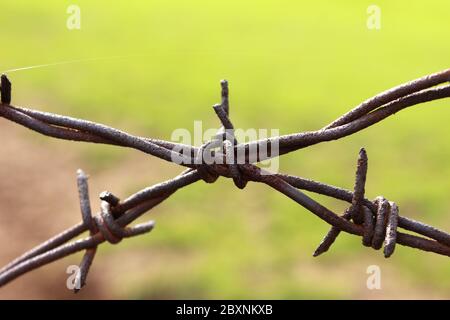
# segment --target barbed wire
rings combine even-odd
[[[379,197],[372,201],[364,197],[368,163],[366,149],[360,149],[353,191],[292,175],[271,173],[257,166],[257,162],[274,158],[322,142],[340,139],[369,127],[404,109],[421,103],[450,97],[450,68],[393,88],[365,101],[328,125],[319,130],[278,136],[245,143],[238,143],[234,135],[234,127],[229,117],[229,90],[227,81],[221,81],[221,103],[212,106],[221,123],[222,127],[213,139],[199,147],[133,135],[99,123],[11,105],[11,83],[5,74],[1,76],[1,95],[0,116],[44,135],[60,139],[112,145],[132,148],[170,162],[174,162],[188,168],[174,178],[141,190],[121,201],[116,195],[106,191],[100,194],[100,212],[92,216],[86,174],[79,169],[77,176],[82,221],[25,253],[0,269],[0,287],[22,275],[42,266],[80,251],[85,251],[76,280],[75,292],[85,285],[87,276],[98,246],[105,242],[115,244],[126,238],[150,232],[154,226],[153,221],[128,227],[135,220],[168,198],[178,190],[201,180],[211,184],[221,177],[231,178],[238,188],[242,189],[250,182],[262,183],[283,194],[331,225],[331,228],[313,255],[317,256],[327,251],[342,231],[361,237],[363,245],[378,250],[384,245],[384,257],[391,257],[397,244],[450,257],[450,234],[421,222],[399,215],[399,208],[395,202]],[[307,195],[301,190],[323,195],[350,203],[348,209],[340,216]],[[243,154],[246,159],[242,164],[235,160],[238,154]],[[216,160],[211,163],[204,160],[207,153]],[[87,237],[77,240],[72,240],[85,232],[89,232]],[[257,153],[262,148],[267,148],[265,154]],[[402,228],[410,233],[399,232],[397,228]],[[174,161],[181,157],[183,162]]]

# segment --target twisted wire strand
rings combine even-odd
[[[11,83],[4,74],[1,78],[1,95],[0,116],[47,136],[68,140],[107,144],[136,149],[164,160],[173,162],[174,156],[183,156],[186,161],[180,164],[188,168],[177,177],[144,189],[122,200],[108,191],[100,195],[100,213],[92,215],[88,189],[87,177],[80,169],[77,173],[77,180],[82,222],[62,232],[15,259],[0,270],[0,287],[25,273],[79,251],[85,251],[76,280],[75,293],[84,286],[98,246],[104,242],[115,244],[126,238],[149,232],[154,228],[154,221],[130,227],[126,226],[168,198],[176,191],[200,180],[213,184],[220,176],[232,179],[237,187],[243,189],[249,181],[263,183],[293,200],[329,224],[331,228],[313,255],[317,256],[327,251],[342,231],[362,237],[363,245],[379,250],[384,245],[384,256],[390,257],[398,244],[443,255],[450,256],[450,233],[400,215],[397,204],[379,196],[373,201],[364,198],[368,159],[366,151],[361,148],[358,159],[354,190],[350,191],[323,183],[291,175],[269,173],[252,163],[265,160],[315,144],[345,137],[377,123],[402,109],[425,102],[450,97],[450,85],[443,85],[450,80],[450,68],[386,91],[366,101],[320,130],[286,135],[240,144],[234,135],[234,127],[229,117],[229,89],[227,80],[221,80],[221,103],[212,106],[222,125],[215,138],[199,147],[184,145],[168,141],[136,136],[98,123],[10,105],[11,97]],[[350,207],[340,216],[305,194],[302,190],[324,195],[351,203]],[[251,153],[265,143],[268,148],[268,155],[261,157]],[[239,149],[245,150],[245,163],[237,163],[236,156]],[[271,145],[276,142],[281,146],[278,153],[271,152]],[[85,239],[71,240],[87,231],[89,235]],[[415,235],[399,232],[398,227],[419,234]],[[205,161],[207,155],[213,159],[213,164]],[[187,154],[175,150],[187,150]]]

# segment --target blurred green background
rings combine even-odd
[[[415,1],[375,1],[381,9],[381,30],[369,30],[366,25],[368,1],[134,1],[2,1],[0,36],[0,70],[79,59],[101,59],[9,73],[13,84],[13,103],[102,122],[140,135],[168,139],[175,128],[193,129],[193,120],[202,120],[204,128],[219,126],[211,106],[220,100],[219,80],[225,78],[230,81],[232,119],[236,127],[278,129],[283,134],[320,128],[368,97],[396,85],[448,67],[450,54],[449,29],[450,2],[445,0]],[[181,191],[146,216],[156,220],[158,226],[150,235],[125,241],[117,246],[103,245],[91,271],[89,284],[78,297],[101,298],[270,298],[278,299],[337,298],[450,298],[450,263],[448,258],[399,246],[391,260],[384,259],[382,253],[363,247],[359,238],[342,234],[332,250],[319,258],[313,258],[312,253],[328,229],[326,224],[295,203],[263,186],[250,184],[243,192],[223,177],[211,186],[200,182]],[[382,194],[400,205],[400,214],[450,230],[450,183],[449,100],[443,100],[406,110],[371,128],[342,140],[318,145],[281,157],[279,170],[351,189],[358,150],[364,146],[370,155],[367,194],[370,199]],[[53,199],[58,191],[67,194],[67,209],[55,212],[57,198],[40,208],[50,217],[67,215],[72,223],[79,220],[73,169],[80,166],[91,175],[92,194],[107,188],[123,197],[139,189],[171,177],[181,171],[179,167],[141,155],[137,151],[51,140],[11,125],[2,119],[2,137],[39,147],[34,153],[51,155],[47,159],[19,172],[7,168],[20,161],[30,161],[25,149],[20,157],[2,152],[3,178],[14,184],[20,174],[22,186],[33,184],[30,172],[43,170],[50,181],[41,187],[43,199]],[[27,275],[23,283],[34,288],[32,294],[13,283],[0,290],[4,297],[71,297],[64,287],[66,265],[80,261],[78,255],[36,271],[39,276]],[[2,265],[32,245],[49,237],[53,228],[36,233],[24,228],[14,233],[15,240],[30,234],[32,241],[2,256]],[[382,290],[368,290],[366,286],[368,265],[379,265],[382,272]],[[66,9],[72,3],[81,8],[81,30],[68,30]],[[12,210],[18,219],[28,213],[15,211],[14,202],[0,202],[0,214],[4,216]],[[336,211],[343,211],[345,204],[320,197],[314,197]],[[51,180],[58,170],[64,172],[63,185]],[[58,157],[68,154],[71,160],[58,162]],[[69,225],[61,222],[56,231]],[[55,280],[55,271],[62,280]]]

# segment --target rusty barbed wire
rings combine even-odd
[[[170,162],[181,157],[184,161],[177,163],[188,168],[174,178],[141,190],[123,200],[107,191],[100,194],[100,212],[92,216],[86,173],[80,170],[76,172],[82,221],[27,252],[0,269],[0,287],[28,272],[59,259],[80,251],[85,251],[76,280],[78,285],[75,292],[84,286],[98,246],[104,242],[115,244],[126,238],[150,232],[154,226],[153,221],[128,227],[135,220],[171,196],[176,191],[200,180],[213,184],[219,177],[231,178],[238,188],[242,189],[250,182],[263,183],[293,200],[329,224],[331,228],[313,255],[317,256],[327,251],[341,232],[361,236],[363,245],[378,250],[384,245],[384,257],[391,257],[397,244],[450,257],[450,234],[421,222],[400,215],[397,204],[380,196],[372,201],[365,198],[365,185],[368,167],[368,157],[365,149],[360,149],[353,191],[292,175],[270,173],[254,164],[319,143],[339,139],[357,132],[377,123],[401,110],[421,103],[450,97],[450,69],[417,79],[389,90],[370,98],[320,130],[291,134],[244,143],[238,143],[234,135],[234,127],[229,118],[229,90],[227,81],[221,81],[221,103],[212,106],[222,126],[214,138],[199,147],[191,146],[162,140],[136,136],[98,123],[11,105],[11,83],[5,74],[1,76],[1,95],[0,116],[39,133],[59,139],[112,145],[132,148]],[[351,203],[342,215],[338,215],[305,194],[301,190],[323,195]],[[209,163],[205,161],[206,151],[219,161]],[[266,156],[254,152],[264,146],[268,147]],[[243,164],[235,160],[240,151],[246,158]],[[77,240],[72,240],[85,232],[89,232],[87,237]],[[398,227],[415,234],[399,232]]]

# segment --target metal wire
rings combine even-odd
[[[77,176],[82,222],[64,231],[25,253],[0,269],[0,287],[28,272],[59,259],[80,251],[85,251],[77,276],[78,286],[75,292],[84,286],[98,246],[106,241],[115,244],[126,238],[149,232],[154,228],[154,221],[130,227],[126,226],[168,198],[179,189],[201,180],[212,184],[220,177],[232,178],[237,187],[243,189],[248,182],[262,183],[283,194],[331,225],[331,229],[312,255],[317,256],[327,251],[342,231],[362,237],[363,245],[379,250],[384,245],[384,256],[391,257],[397,244],[450,257],[450,234],[425,224],[400,215],[398,205],[379,196],[373,201],[364,198],[368,159],[366,151],[361,148],[358,160],[354,191],[348,190],[292,175],[268,173],[254,164],[259,161],[266,160],[322,142],[339,139],[357,132],[375,124],[403,109],[425,102],[450,97],[450,69],[442,71],[407,83],[382,93],[366,101],[320,130],[286,135],[241,144],[235,139],[233,125],[229,118],[229,90],[227,81],[221,81],[221,104],[214,105],[214,110],[223,126],[214,139],[200,147],[190,146],[167,141],[136,136],[98,123],[11,105],[11,84],[5,74],[1,78],[1,95],[0,116],[42,134],[60,139],[106,144],[135,149],[167,161],[183,157],[183,166],[188,167],[177,177],[141,190],[123,200],[105,190],[100,196],[101,204],[99,213],[92,215],[86,175],[79,169]],[[301,190],[323,195],[350,203],[349,208],[340,216],[305,194]],[[206,152],[210,152],[216,159],[236,159],[236,155],[243,150],[246,162],[240,165],[235,161],[207,163],[204,157]],[[267,145],[268,155],[254,154],[255,146]],[[81,240],[71,240],[87,231],[89,235]],[[273,143],[278,143],[279,152],[271,152]],[[188,150],[187,155],[174,150]],[[411,233],[399,232],[399,227]]]

